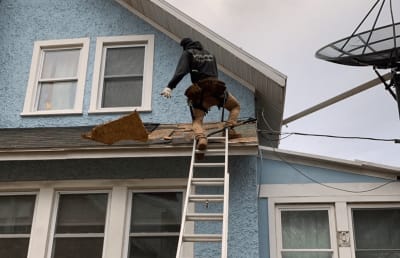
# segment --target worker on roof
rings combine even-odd
[[[226,89],[225,83],[219,80],[216,60],[215,56],[204,49],[200,42],[187,38],[183,38],[180,43],[183,48],[183,52],[179,60],[175,73],[165,89],[160,94],[169,99],[172,95],[172,91],[183,78],[186,74],[190,73],[192,84],[185,92],[190,106],[193,120],[192,126],[197,142],[197,149],[204,150],[207,148],[207,138],[202,127],[204,117],[212,106],[223,107],[229,111],[229,116],[225,126],[233,126],[237,124],[237,120],[240,112],[240,105],[237,99],[230,93]],[[235,132],[233,128],[229,128],[229,138],[236,138],[241,136]]]

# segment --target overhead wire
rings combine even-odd
[[[332,135],[312,134],[292,132],[290,133],[283,133],[276,131],[272,130],[272,129],[266,120],[262,111],[261,116],[263,121],[266,125],[272,131],[264,130],[258,130],[262,133],[260,135],[272,143],[272,141],[278,141],[284,139],[293,135],[312,136],[325,137],[335,138],[352,139],[371,140],[382,141],[395,141],[396,143],[400,143],[400,139],[385,139],[366,137],[338,136]],[[364,193],[373,191],[381,188],[394,182],[398,182],[398,180],[392,179],[394,180],[389,180],[379,185],[365,190],[355,191],[333,186],[322,182],[310,176],[299,168],[285,159],[277,152],[276,153],[276,148],[272,148],[273,150],[273,154],[280,160],[290,167],[295,171],[312,182],[313,182],[324,187],[344,192],[353,193]],[[279,140],[272,140],[269,138],[264,136],[263,133],[267,133],[273,135],[288,135],[285,137],[279,138]],[[263,161],[261,147],[259,147],[259,154],[260,156],[261,170]],[[261,175],[259,175],[259,183],[261,179]],[[257,194],[260,195],[260,188]]]
[[[353,193],[364,193],[373,191],[383,187],[394,182],[398,182],[398,180],[393,179],[385,182],[377,186],[373,187],[369,189],[357,191],[351,190],[346,189],[337,187],[323,183],[308,175],[300,169],[291,163],[285,160],[280,154],[275,151],[275,148],[273,148],[273,152],[275,156],[279,158],[280,160],[293,169],[304,177],[311,181],[327,188],[328,188],[344,192]]]
[[[278,135],[282,136],[283,135],[288,135],[285,137],[280,139],[283,139],[293,135],[306,136],[323,137],[330,138],[343,139],[364,140],[378,141],[391,142],[400,143],[400,139],[392,138],[377,138],[371,137],[351,136],[341,136],[337,135],[319,134],[312,133],[292,132],[283,132],[279,133],[271,132],[267,130],[259,130],[259,132],[270,135]]]

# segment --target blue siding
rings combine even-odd
[[[371,182],[385,182],[385,179],[368,176],[360,175],[329,169],[296,164],[290,163],[290,166],[287,162],[263,159],[261,167],[262,167],[261,184],[300,184],[315,183],[305,176],[307,176],[321,183],[353,183],[362,182],[366,183]]]
[[[0,5],[0,44],[2,48],[0,52],[0,108],[2,112],[0,116],[0,128],[29,127],[95,125],[113,119],[123,114],[105,115],[88,115],[93,72],[93,67],[96,37],[103,36],[137,35],[148,34],[155,34],[155,51],[153,77],[152,112],[140,114],[144,122],[175,123],[189,122],[191,119],[183,92],[190,83],[189,78],[185,78],[174,92],[172,100],[164,100],[159,94],[166,85],[174,72],[177,61],[181,53],[181,48],[177,43],[136,16],[112,0],[71,0],[67,1],[57,0],[1,0]],[[21,117],[29,75],[34,41],[75,38],[90,37],[90,49],[86,80],[83,110],[83,115],[36,117]],[[241,102],[243,109],[241,113],[242,117],[254,116],[254,97],[252,92],[227,76],[221,73],[221,79],[226,81],[231,91]],[[212,111],[205,121],[214,121],[219,120],[220,112]]]

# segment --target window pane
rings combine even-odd
[[[3,258],[26,258],[27,256],[29,243],[29,239],[27,238],[9,238],[7,239],[0,239],[0,257]]]
[[[305,210],[303,211],[281,211],[283,249],[330,249],[330,239],[328,210]]]
[[[164,192],[160,193],[135,193],[133,196],[131,223],[131,232],[179,232],[181,220],[182,202],[182,193],[170,192]]]
[[[103,238],[55,238],[54,241],[53,258],[101,258],[103,249]]]
[[[145,47],[125,47],[123,48],[107,48],[106,60],[105,73],[106,76],[111,75],[143,75],[144,59]]]
[[[72,109],[74,106],[76,90],[76,82],[60,82],[56,83],[39,83],[39,93],[38,110],[53,110]]]
[[[107,194],[66,194],[60,196],[57,218],[56,229],[56,233],[102,233],[104,232],[107,207]]]
[[[391,250],[389,251],[384,251],[380,250],[378,251],[356,251],[356,258],[396,258],[400,258],[400,251]]]
[[[400,257],[400,209],[396,208],[391,208],[389,209],[357,209],[353,210],[354,235],[356,250],[363,249],[397,249],[397,255],[387,256],[390,257]],[[379,257],[377,256],[367,256],[364,255],[356,257]]]
[[[41,78],[44,79],[50,79],[66,77],[77,77],[77,71],[78,67],[80,50],[78,49],[71,49],[69,50],[48,51],[44,51],[44,55],[43,68]]]
[[[139,238],[130,238],[130,248],[128,258],[172,258],[176,256],[176,253],[178,241],[178,237],[141,237]]]
[[[285,252],[282,254],[282,258],[330,258],[332,257],[332,253],[330,252]]]
[[[142,77],[138,78],[122,78],[106,79],[104,83],[103,90],[103,100],[102,107],[126,107],[141,106],[142,92]]]
[[[21,195],[19,196],[0,196],[0,234],[29,234],[31,230],[31,227],[33,215],[35,200],[35,195]]]

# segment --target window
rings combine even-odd
[[[97,41],[91,103],[90,112],[123,112],[136,110],[141,111],[151,111],[151,105],[152,79],[154,42],[154,35],[144,35],[142,36],[101,37]]]
[[[332,236],[333,221],[332,208],[330,207],[313,207],[309,208],[303,207],[299,208],[293,207],[279,207],[277,210],[277,224],[279,257],[284,258],[332,258],[334,253],[334,236]]]
[[[391,257],[400,257],[400,207],[377,207],[375,208],[354,208],[351,210],[353,222],[353,231],[355,255],[356,258],[368,258]]]
[[[2,195],[0,198],[0,257],[9,258],[26,258],[27,256],[34,209],[36,196],[34,195],[20,195],[6,196]]]
[[[54,234],[52,253],[52,258],[102,258],[105,230],[105,225],[108,201],[108,194],[104,193],[85,193],[81,194],[69,193],[58,195],[58,206]]]
[[[35,42],[34,47],[30,74],[24,108],[22,115],[70,114],[82,113],[84,84],[85,84],[89,39],[83,38],[84,39],[41,41]]]
[[[132,193],[130,225],[128,258],[172,257],[175,257],[179,237],[182,208],[182,192],[137,192]]]

